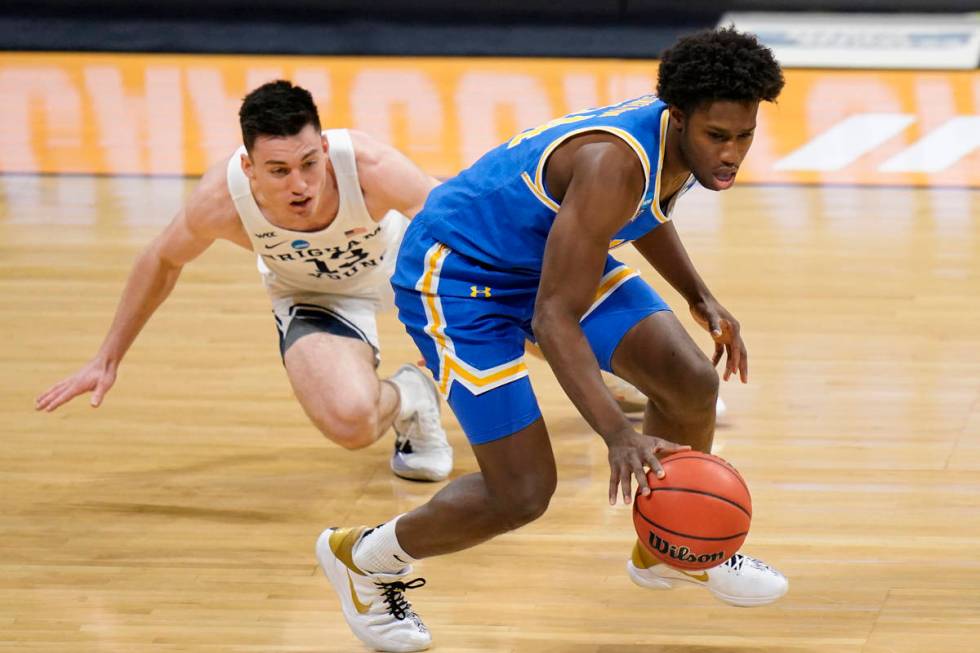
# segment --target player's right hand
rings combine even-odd
[[[108,363],[99,359],[94,359],[82,367],[79,371],[54,385],[35,399],[35,409],[50,412],[79,395],[91,391],[90,405],[97,408],[102,402],[103,398],[115,382],[116,376],[116,365]]]
[[[687,445],[680,445],[658,437],[641,434],[630,428],[608,439],[610,471],[609,498],[610,505],[616,505],[617,488],[621,487],[624,504],[630,504],[632,493],[632,477],[636,478],[639,489],[644,495],[650,493],[644,466],[649,467],[660,479],[665,475],[658,458],[691,448]]]

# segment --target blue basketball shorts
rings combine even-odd
[[[440,393],[446,398],[471,444],[482,444],[511,435],[533,423],[541,414],[524,364],[525,340],[534,340],[531,328],[538,279],[511,271],[495,270],[461,255],[429,237],[422,225],[411,225],[399,253],[393,284],[398,316],[417,345],[435,379]],[[670,309],[663,300],[634,270],[608,256],[595,301],[580,323],[602,370],[611,371],[612,354],[626,333],[638,322],[653,313]]]

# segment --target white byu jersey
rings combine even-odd
[[[342,128],[324,131],[328,141],[328,155],[333,167],[339,194],[339,205],[336,217],[325,229],[312,232],[294,231],[274,225],[265,218],[252,195],[248,179],[242,170],[240,159],[246,148],[241,147],[229,161],[227,171],[228,188],[246,232],[257,255],[257,266],[272,300],[313,295],[335,295],[378,300],[389,294],[388,285],[401,237],[407,225],[407,219],[396,211],[389,212],[380,223],[372,219],[367,209],[358,179],[354,149],[349,133]]]

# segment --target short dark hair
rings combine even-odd
[[[258,136],[291,136],[297,134],[306,126],[312,124],[319,133],[321,126],[318,112],[311,95],[307,90],[284,80],[278,80],[263,85],[250,92],[243,100],[239,113],[243,142],[246,148],[250,152]]]
[[[663,101],[688,113],[708,103],[719,100],[742,102],[759,101],[774,101],[785,84],[782,71],[771,50],[761,44],[754,35],[737,31],[732,27],[699,32],[683,38],[662,54],[658,75],[657,95]]]

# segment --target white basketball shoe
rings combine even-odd
[[[603,371],[602,375],[604,382],[624,413],[643,413],[648,398],[633,385],[615,375]],[[727,406],[720,396],[716,403],[716,419],[720,419],[727,411]]]
[[[327,529],[320,535],[316,544],[316,554],[320,565],[340,600],[344,617],[356,637],[374,650],[396,652],[411,652],[426,650],[431,645],[431,635],[404,595],[405,590],[418,588],[426,584],[423,578],[417,578],[405,583],[404,579],[410,572],[412,567],[407,567],[397,574],[378,574],[362,572],[353,562],[353,548],[365,531],[365,527]]]
[[[453,451],[440,421],[441,407],[438,393],[432,380],[420,369],[414,365],[405,364],[389,379],[399,390],[403,410],[408,416],[402,419],[396,419],[393,425],[396,434],[394,450],[390,463],[391,470],[398,476],[412,480],[441,481],[448,477],[453,465]]]
[[[631,580],[641,587],[652,589],[671,589],[679,585],[688,584],[704,587],[722,602],[739,607],[752,607],[770,604],[782,597],[788,590],[788,581],[784,575],[761,561],[738,552],[721,565],[701,571],[688,571],[677,569],[659,561],[638,541],[634,545],[632,556],[627,563],[627,571]]]

